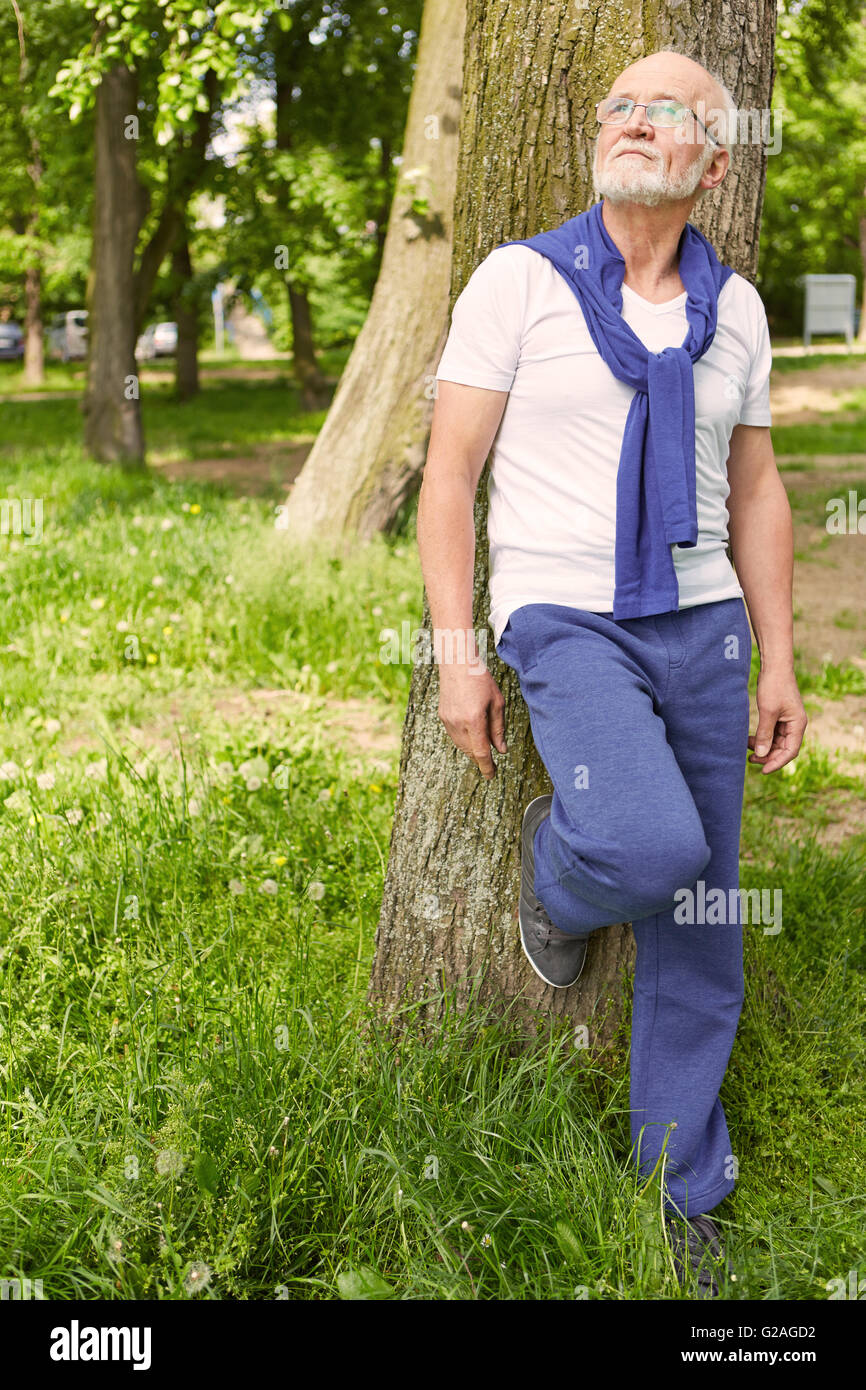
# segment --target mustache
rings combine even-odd
[[[629,152],[639,153],[651,159],[657,163],[662,163],[662,157],[659,151],[647,149],[645,145],[631,143],[627,143],[620,141],[610,150],[608,158],[613,157]]]

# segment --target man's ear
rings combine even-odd
[[[706,191],[713,189],[722,182],[728,170],[730,163],[730,154],[727,149],[721,148],[716,150],[713,157],[703,175],[699,186]]]

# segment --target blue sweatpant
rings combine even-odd
[[[654,616],[614,621],[612,615],[555,604],[528,603],[512,612],[495,650],[517,672],[536,747],[554,786],[551,813],[535,835],[535,891],[556,927],[581,935],[618,922],[631,921],[636,946],[630,1073],[632,1155],[643,1177],[655,1167],[669,1124],[676,1122],[667,1144],[666,1204],[687,1217],[710,1211],[733,1189],[736,1167],[719,1092],[735,1036],[743,999],[742,919],[739,898],[739,845],[749,719],[748,681],[753,644],[745,604],[738,596]]]

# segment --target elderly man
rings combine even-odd
[[[555,230],[497,246],[475,270],[457,301],[438,371],[438,389],[418,515],[419,548],[439,659],[441,720],[453,741],[489,779],[496,774],[490,746],[505,754],[503,697],[477,652],[472,632],[473,498],[491,444],[494,450],[489,486],[490,613],[497,653],[518,675],[535,742],[554,788],[525,807],[521,842],[520,939],[534,971],[552,987],[568,988],[580,975],[591,933],[630,920],[637,945],[632,1026],[630,1103],[634,1162],[646,1177],[663,1157],[666,1213],[681,1282],[695,1271],[701,1296],[719,1292],[711,1263],[720,1256],[719,1229],[707,1213],[732,1191],[737,1167],[719,1094],[744,1000],[738,843],[746,758],[773,774],[797,755],[807,722],[792,666],[792,517],[771,449],[768,383],[771,358],[765,311],[754,286],[724,265],[688,218],[699,196],[722,183],[729,166],[737,116],[730,94],[704,67],[668,49],[629,65],[599,104],[593,185],[601,201]],[[748,736],[752,628],[760,651],[757,733]]]

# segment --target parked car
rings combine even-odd
[[[76,359],[83,359],[87,357],[88,346],[87,341],[87,321],[88,315],[86,310],[76,309],[56,316],[52,321],[49,331],[49,354],[54,357],[58,357],[64,362]]]
[[[0,322],[0,360],[20,360],[24,354],[24,337],[21,326],[14,322]]]
[[[140,336],[136,345],[135,355],[138,360],[148,360],[156,357],[171,356],[176,353],[177,345],[177,324],[173,322],[163,322],[149,326]]]

